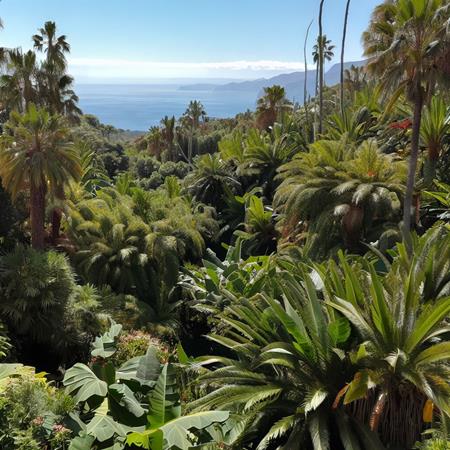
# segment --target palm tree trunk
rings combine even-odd
[[[62,217],[62,208],[57,205],[52,212],[52,241],[55,245],[57,240],[60,236],[60,232]],[[64,188],[60,185],[55,187],[55,196],[57,201],[65,201],[65,195]]]
[[[310,29],[312,25],[313,21],[311,21],[307,29],[304,44],[304,68],[305,72],[304,83],[304,105],[306,117],[306,122],[308,117],[307,110],[307,106],[306,108],[307,102],[307,80],[308,76],[307,55],[307,43]]]
[[[31,244],[34,249],[42,250],[44,247],[44,242],[45,230],[44,226],[45,216],[45,190],[43,182],[39,187],[35,183],[31,183],[30,190],[30,209],[31,231]]]
[[[347,28],[348,19],[350,3],[351,0],[347,0],[346,8],[345,13],[343,33],[342,40],[341,56],[340,79],[340,97],[341,115],[344,116],[344,65],[345,47]]]
[[[403,217],[403,229],[404,239],[409,252],[412,250],[411,231],[411,220],[413,204],[413,200],[415,181],[417,166],[419,149],[420,129],[422,116],[423,98],[420,92],[420,83],[419,88],[415,91],[417,92],[414,104],[414,112],[412,128],[411,151],[409,162],[408,174],[405,197]]]
[[[323,130],[323,95],[324,73],[324,49],[322,43],[323,32],[322,21],[323,10],[324,0],[321,0],[320,4],[319,17],[319,134],[322,134]]]
[[[315,97],[314,104],[315,102],[314,115],[314,141],[318,140],[317,139],[318,123],[318,91],[319,79],[318,81],[319,75],[319,63],[317,60],[316,68],[315,89]]]

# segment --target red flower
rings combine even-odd
[[[393,129],[397,129],[404,130],[409,128],[412,126],[412,122],[411,119],[408,118],[404,119],[404,120],[396,122],[390,124],[389,127]]]

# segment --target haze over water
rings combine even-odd
[[[80,106],[84,113],[96,115],[103,123],[112,125],[118,128],[140,131],[146,131],[150,126],[157,125],[165,115],[178,117],[182,115],[191,100],[200,100],[204,106],[208,116],[219,118],[232,117],[238,113],[255,108],[256,100],[255,92],[238,91],[229,92],[205,90],[179,90],[180,85],[126,84],[77,84],[76,91],[80,99]]]

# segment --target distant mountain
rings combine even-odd
[[[185,90],[198,90],[200,86],[203,90],[235,92],[254,92],[255,98],[260,96],[264,87],[279,85],[283,86],[286,90],[288,98],[303,103],[304,89],[305,72],[292,72],[294,73],[283,74],[270,78],[264,78],[253,80],[227,83],[222,85],[206,84],[202,84],[181,86],[180,89]],[[325,74],[325,83],[330,86],[339,83],[340,79],[340,62],[330,68]],[[315,91],[315,70],[308,70],[307,89],[308,95],[313,96]],[[344,63],[344,69],[350,68],[353,65],[359,67],[364,65],[366,61],[352,61]]]

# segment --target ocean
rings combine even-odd
[[[178,117],[183,114],[191,100],[197,100],[201,101],[209,117],[221,118],[232,117],[241,112],[255,108],[256,102],[255,91],[237,91],[229,92],[209,90],[181,90],[179,85],[88,84],[77,84],[75,90],[80,99],[79,104],[83,112],[97,116],[102,123],[109,124],[119,128],[136,131],[146,131],[152,126],[158,124],[165,115]]]

